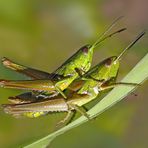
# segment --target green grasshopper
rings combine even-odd
[[[113,88],[119,85],[136,86],[140,84],[132,83],[116,82],[116,80],[118,73],[121,59],[126,52],[127,51],[146,33],[144,31],[137,36],[135,40],[130,43],[119,55],[120,56],[113,56],[106,59],[91,69],[80,78],[74,81],[72,85],[78,83],[80,84],[75,91],[71,92],[68,94],[68,98],[66,100],[61,96],[59,95],[50,99],[43,100],[38,102],[31,103],[15,104],[3,104],[2,107],[3,107],[5,112],[14,116],[21,116],[21,115],[29,117],[36,117],[47,114],[51,112],[65,112],[69,113],[67,115],[60,123],[64,123],[69,120],[75,111],[79,112],[87,118],[90,119],[89,116],[82,108],[85,104],[97,98],[101,91]]]
[[[5,66],[20,73],[22,73],[35,80],[14,81],[4,80],[0,80],[0,87],[8,88],[12,88],[29,90],[33,91],[35,96],[38,97],[42,96],[42,94],[45,96],[49,97],[49,95],[52,97],[59,94],[60,93],[65,99],[66,97],[63,91],[79,76],[78,72],[75,70],[78,69],[83,74],[87,72],[90,68],[92,62],[93,52],[94,50],[98,45],[100,43],[106,39],[118,33],[123,31],[127,28],[123,28],[115,32],[110,34],[107,36],[105,36],[107,33],[115,24],[121,17],[114,21],[113,23],[99,38],[95,43],[91,45],[87,45],[79,49],[76,53],[60,66],[57,70],[50,74],[46,72],[41,71],[31,68],[26,67],[15,63],[6,58],[3,58],[2,61],[4,65]]]

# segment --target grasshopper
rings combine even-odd
[[[17,117],[23,115],[29,117],[36,117],[47,114],[51,112],[67,112],[67,113],[66,117],[59,124],[64,123],[70,119],[75,111],[77,111],[83,115],[87,118],[90,119],[89,115],[85,112],[82,108],[85,104],[97,98],[101,91],[108,90],[106,89],[111,89],[119,85],[136,86],[140,84],[132,83],[120,82],[116,82],[116,79],[118,74],[120,63],[120,61],[123,56],[140,38],[144,36],[145,32],[142,32],[137,36],[135,40],[130,43],[119,55],[120,56],[113,56],[106,59],[101,62],[91,69],[81,77],[74,81],[72,85],[76,85],[77,82],[79,82],[79,89],[77,86],[77,90],[73,91],[68,94],[68,98],[66,100],[61,96],[59,95],[51,99],[47,99],[37,102],[32,103],[14,104],[3,104],[2,107],[3,107],[5,112]]]
[[[127,28],[123,28],[106,36],[107,32],[114,26],[116,22],[122,18],[123,17],[119,17],[118,19],[113,22],[111,26],[101,35],[95,43],[91,45],[87,45],[81,48],[71,57],[65,62],[56,70],[53,73],[49,74],[49,73],[38,70],[14,63],[14,62],[6,58],[2,58],[2,62],[6,67],[16,71],[20,73],[22,73],[35,80],[28,80],[20,81],[22,80],[17,81],[5,80],[0,80],[0,87],[9,88],[13,88],[20,89],[29,90],[33,91],[35,96],[38,97],[43,96],[41,95],[46,96],[49,98],[49,94],[51,97],[58,95],[59,93],[65,98],[67,98],[64,93],[63,91],[79,76],[78,72],[75,70],[78,69],[83,74],[87,72],[90,68],[92,62],[93,52],[94,50],[101,42],[110,37],[125,30]]]

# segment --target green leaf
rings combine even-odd
[[[135,89],[137,88],[134,86],[117,86],[106,96],[97,104],[90,110],[89,109],[88,113],[92,119],[93,118],[97,116],[115,104],[121,100]],[[43,148],[47,146],[50,142],[58,136],[73,128],[78,126],[88,121],[84,116],[82,116],[66,126],[54,132],[43,138],[42,138],[27,146],[24,147],[27,148]],[[148,54],[134,67],[122,81],[123,82],[135,83],[142,84],[148,77]]]

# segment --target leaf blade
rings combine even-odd
[[[137,88],[134,86],[130,87],[124,86],[117,86],[106,96],[97,104],[91,109],[88,112],[88,113],[92,119],[93,118],[97,116],[115,104],[121,100],[126,96],[132,91]],[[121,82],[138,83],[138,84],[144,82],[147,78],[148,80],[148,54],[146,54],[143,58],[129,73]],[[24,147],[27,148],[41,148],[45,147],[53,140],[58,136],[73,128],[78,126],[86,122],[88,120],[83,116],[82,116],[71,123],[55,132],[52,133],[45,137],[38,140],[27,146]]]

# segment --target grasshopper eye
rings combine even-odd
[[[118,57],[115,56],[111,57],[105,60],[104,63],[106,67],[108,67],[112,65],[113,63],[117,58]]]
[[[112,64],[112,58],[109,58],[105,60],[105,66],[108,67]]]
[[[89,50],[90,47],[87,45],[83,47],[81,48],[83,49],[81,49],[84,54],[87,54]]]

